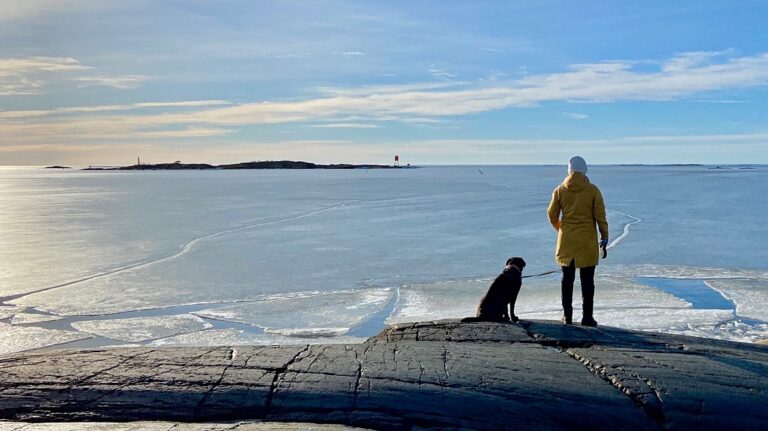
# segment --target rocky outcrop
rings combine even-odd
[[[34,423],[6,422],[0,421],[0,431],[133,431],[344,431],[361,430],[365,428],[350,427],[337,424],[320,424],[277,422],[243,421],[233,422],[197,423],[151,421],[141,421],[120,423],[116,422],[102,422]]]
[[[0,419],[19,421],[119,421],[154,420],[192,422],[254,419],[281,422],[329,423],[378,429],[447,428],[494,429],[742,429],[763,429],[768,421],[768,347],[680,336],[634,332],[604,327],[590,328],[537,321],[518,324],[490,323],[461,323],[452,320],[394,325],[360,345],[191,348],[132,348],[26,353],[0,357]]]

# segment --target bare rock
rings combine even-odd
[[[0,357],[0,419],[37,422],[66,421],[137,421],[224,422],[251,420],[291,423],[336,424],[376,429],[538,429],[561,430],[592,429],[640,430],[653,429],[763,429],[768,420],[768,347],[671,335],[635,332],[605,327],[590,328],[542,321],[512,323],[463,323],[453,320],[392,325],[363,344],[352,345],[192,348],[142,348],[30,352]]]

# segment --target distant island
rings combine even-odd
[[[178,161],[173,163],[147,164],[138,164],[129,166],[115,167],[89,167],[82,170],[90,171],[135,170],[215,170],[238,169],[391,169],[410,168],[411,166],[364,164],[331,164],[327,165],[311,163],[312,162],[281,160],[283,161],[255,161],[232,164],[219,165],[203,164],[186,164]]]
[[[54,166],[48,166],[44,168],[46,169],[70,169],[72,168],[68,166],[52,165]]]

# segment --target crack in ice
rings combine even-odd
[[[179,251],[167,256],[155,259],[147,260],[116,268],[89,276],[28,292],[22,294],[0,297],[0,304],[4,303],[8,301],[15,300],[31,295],[78,284],[88,281],[106,277],[139,268],[143,268],[163,262],[175,259],[189,252],[193,247],[198,242],[223,235],[255,228],[299,219],[315,215],[343,207],[351,202],[342,202],[334,205],[298,214],[252,224],[235,228],[228,229],[198,237],[188,241],[180,246]]]
[[[616,210],[611,210],[614,212],[629,218],[633,219],[634,221],[624,225],[622,234],[608,244],[607,249],[611,249],[623,240],[630,232],[629,227],[634,224],[642,222],[642,219],[633,216]]]

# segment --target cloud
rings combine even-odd
[[[747,103],[747,101],[746,100],[736,99],[698,99],[696,100],[691,100],[692,102],[701,103],[726,104],[740,104]]]
[[[733,58],[721,63],[694,66],[667,71],[661,70],[648,72],[634,70],[631,62],[610,62],[576,65],[561,73],[533,75],[509,82],[492,82],[493,86],[476,88],[437,88],[433,90],[397,86],[392,92],[381,86],[363,91],[340,92],[330,97],[284,102],[245,103],[236,106],[152,119],[171,123],[182,122],[196,122],[231,125],[248,124],[263,124],[302,121],[341,115],[394,116],[404,117],[413,116],[438,117],[471,114],[516,107],[530,107],[547,101],[608,102],[635,100],[646,101],[675,100],[702,92],[767,85],[768,79],[768,53],[750,57]]]
[[[726,51],[702,51],[682,53],[664,63],[662,70],[666,72],[674,72],[686,70],[691,68],[705,65],[710,63],[715,59],[733,52],[731,49]]]
[[[150,78],[146,76],[140,75],[103,76],[87,76],[74,78],[74,80],[83,83],[78,86],[80,87],[103,86],[121,89],[130,89],[138,87],[143,82]]]
[[[127,106],[133,106],[139,108],[164,107],[198,107],[202,106],[225,105],[230,105],[231,102],[224,100],[195,100],[191,101],[162,102],[151,102],[137,103]]]
[[[41,15],[55,13],[70,13],[80,11],[91,11],[107,7],[114,7],[116,2],[108,2],[97,0],[3,0],[0,4],[0,22],[7,21],[15,21]]]
[[[92,68],[83,65],[73,58],[65,57],[26,57],[22,58],[0,58],[0,95],[4,96],[13,95],[20,95],[41,94],[47,82],[39,77],[44,74],[67,72],[87,71]]]
[[[158,128],[143,121],[140,115],[130,116],[126,115],[118,117],[100,117],[80,119],[65,119],[53,121],[37,122],[15,122],[11,120],[0,121],[0,134],[7,138],[6,143],[35,143],[40,144],[57,142],[68,139],[80,142],[93,141],[103,142],[104,140],[117,141],[122,141],[151,138],[156,139],[199,138],[225,135],[232,133],[232,129],[219,127],[181,126],[170,128]]]
[[[5,119],[17,119],[77,113],[92,113],[116,111],[124,111],[157,108],[192,108],[227,105],[231,105],[231,102],[223,100],[196,100],[192,101],[160,102],[145,102],[121,105],[103,105],[72,107],[64,107],[51,110],[33,110],[11,111],[0,111],[0,120]]]
[[[728,134],[692,135],[679,135],[637,136],[620,138],[617,142],[632,144],[636,143],[651,144],[655,143],[664,145],[670,143],[693,143],[697,144],[712,143],[725,143],[748,142],[763,143],[768,142],[768,132],[764,133]]]
[[[46,78],[52,74],[75,73],[80,73],[80,75],[68,78],[81,83],[79,87],[106,86],[119,89],[128,89],[135,88],[149,77],[141,75],[125,75],[119,76],[93,75],[87,74],[94,68],[82,64],[74,58],[68,57],[20,57],[18,58],[0,58],[0,95],[19,95],[42,94],[47,82]]]
[[[344,51],[346,52],[337,53],[333,53],[339,55],[345,58],[350,58],[361,57],[367,55],[363,52],[355,51]]]
[[[581,113],[570,112],[566,112],[562,114],[569,118],[577,120],[587,119],[589,116],[585,114]]]
[[[225,135],[231,133],[232,131],[228,129],[214,128],[187,128],[189,129],[177,130],[148,131],[130,135],[130,138],[140,139],[153,138],[194,138],[218,136]]]
[[[0,76],[6,76],[19,75],[30,72],[44,71],[51,72],[74,71],[88,70],[92,68],[83,65],[73,58],[65,57],[26,57],[24,58],[8,58],[0,59]]]
[[[307,127],[320,128],[341,128],[362,129],[368,129],[379,128],[379,125],[372,124],[356,123],[330,123],[328,124],[311,125]]]
[[[317,87],[315,91],[332,96],[367,96],[377,94],[386,94],[432,90],[453,87],[465,86],[470,83],[464,82],[453,81],[451,82],[421,82],[405,84],[383,85],[369,85],[352,88],[328,87]]]
[[[437,78],[449,80],[455,78],[459,77],[458,76],[457,74],[451,73],[443,69],[433,68],[431,68],[427,71]]]
[[[293,53],[289,52],[283,53],[277,53],[267,52],[262,55],[267,58],[282,59],[294,59],[306,57],[313,55],[313,52],[301,52]]]
[[[0,134],[22,138],[17,132],[23,131],[25,138],[61,134],[69,136],[113,136],[116,130],[127,135],[147,130],[190,128],[214,129],[253,125],[325,120],[342,117],[355,117],[389,121],[407,121],[413,118],[444,118],[511,108],[525,108],[552,101],[606,103],[621,101],[671,101],[710,91],[762,86],[768,82],[768,54],[733,58],[704,54],[697,57],[689,53],[664,61],[657,71],[637,70],[633,62],[614,61],[574,65],[559,73],[529,75],[516,80],[486,83],[479,87],[470,85],[448,86],[423,84],[365,87],[357,89],[326,89],[330,95],[302,100],[245,103],[196,109],[192,106],[182,112],[138,112],[133,115],[56,118],[46,118],[36,115],[25,118],[6,118],[0,125]],[[355,121],[334,121],[338,123],[351,123]]]
[[[4,78],[0,76],[0,95],[4,96],[15,95],[25,95],[38,94],[42,93],[42,89],[45,85],[45,81],[39,80],[31,80],[23,77],[16,79]]]

